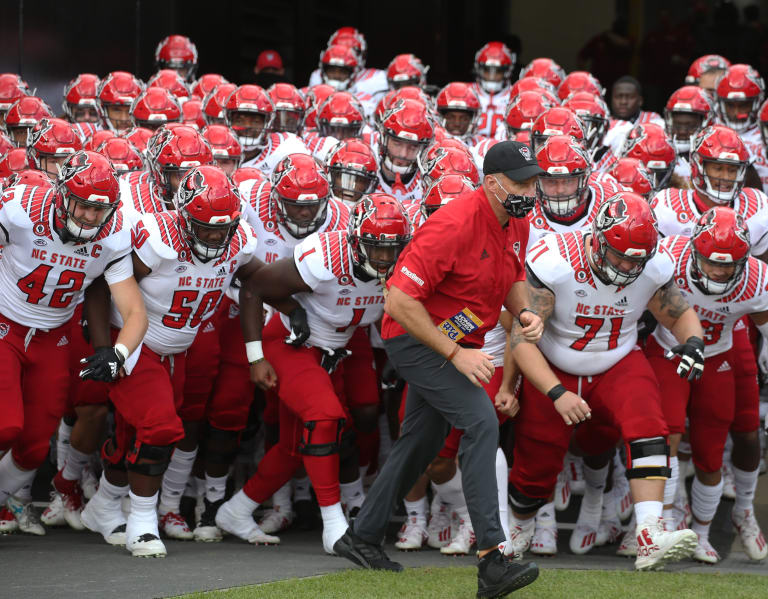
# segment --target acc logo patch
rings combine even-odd
[[[353,292],[348,288],[344,288],[339,291],[339,295],[343,295],[344,296],[349,295]]]
[[[44,239],[34,239],[33,242],[36,245],[41,247],[47,245],[47,241]]]
[[[587,292],[582,289],[578,289],[574,291],[574,292],[577,297],[582,297],[582,298],[587,296]]]
[[[180,273],[182,273],[186,271],[187,270],[187,266],[185,265],[180,265],[175,268],[175,272]]]
[[[3,322],[0,322],[0,339],[4,338],[10,331],[10,327],[7,323]]]
[[[272,246],[277,244],[277,240],[273,238],[269,238],[264,242],[268,245]],[[269,221],[270,223],[272,222],[270,221]]]

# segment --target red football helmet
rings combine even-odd
[[[326,159],[326,166],[330,176],[332,193],[337,198],[350,205],[358,201],[362,195],[372,193],[376,188],[378,181],[377,171],[378,167],[375,155],[369,145],[360,139],[349,138],[342,141],[334,147]]]
[[[226,174],[218,167],[211,165],[202,165],[192,169],[184,176],[174,197],[174,207],[178,213],[177,222],[181,235],[197,259],[204,263],[223,256],[238,228],[241,212],[241,200],[238,191]]]
[[[548,98],[552,101],[553,105],[560,105],[560,100],[557,96],[557,90],[545,79],[533,77],[525,77],[520,79],[511,86],[510,91],[510,98],[512,99],[524,91],[534,91],[548,94]]]
[[[327,45],[342,44],[351,48],[359,55],[361,62],[361,68],[364,66],[367,55],[367,42],[364,36],[360,31],[353,27],[341,27],[333,33],[330,37]]]
[[[166,123],[181,122],[181,108],[179,103],[170,91],[161,87],[150,87],[141,93],[133,102],[130,109],[131,119],[134,126],[139,126],[151,129],[157,129]]]
[[[5,116],[5,130],[12,141],[19,147],[24,147],[26,144],[28,133],[42,118],[53,118],[52,112],[48,106],[41,98],[34,96],[24,96],[12,104]]]
[[[104,125],[115,133],[123,133],[131,128],[130,108],[133,102],[143,91],[143,84],[133,74],[123,71],[115,71],[110,73],[101,81],[97,90],[98,105]]]
[[[103,129],[97,131],[87,139],[83,145],[82,149],[89,151],[96,152],[98,147],[107,140],[111,138],[117,137],[113,132],[107,129]]]
[[[149,141],[155,132],[143,127],[135,127],[123,134],[123,137],[128,140],[141,152],[146,156],[146,152]]]
[[[257,85],[248,84],[237,87],[229,96],[224,106],[225,120],[227,125],[232,128],[245,152],[256,150],[265,144],[275,116],[275,109],[271,100],[263,88]]]
[[[202,101],[206,95],[220,85],[228,82],[222,75],[215,73],[207,73],[198,78],[191,87],[190,90],[192,98],[196,98]]]
[[[736,64],[729,67],[718,81],[716,89],[716,99],[719,116],[723,123],[739,133],[743,133],[755,125],[759,108],[764,98],[764,81],[757,71],[747,64]]]
[[[391,90],[384,95],[379,101],[374,111],[373,119],[376,126],[379,126],[384,115],[398,99],[408,99],[416,101],[422,104],[430,110],[432,104],[431,100],[422,89],[414,86],[406,86],[395,90]]]
[[[520,71],[520,79],[534,77],[544,79],[556,89],[558,88],[566,76],[565,72],[560,65],[550,58],[538,58],[533,60]]]
[[[319,64],[323,83],[332,86],[335,90],[340,91],[346,90],[351,87],[360,68],[360,57],[358,53],[350,47],[339,43],[331,45],[325,50],[321,52]]]
[[[201,134],[211,147],[214,163],[222,169],[227,175],[232,176],[235,171],[240,167],[243,155],[241,146],[234,132],[225,125],[209,125],[202,130]]]
[[[53,118],[42,118],[31,130],[27,140],[27,154],[30,167],[46,172],[54,180],[58,175],[60,166],[69,156],[82,149],[81,139],[71,124],[63,119]]]
[[[547,110],[538,116],[531,127],[531,135],[534,152],[537,152],[546,141],[547,138],[554,135],[569,135],[580,143],[585,143],[586,136],[582,122],[570,109],[564,107],[556,106]]]
[[[476,53],[474,63],[474,73],[478,86],[487,93],[492,94],[498,93],[509,85],[511,77],[517,58],[516,54],[511,51],[503,42],[494,41],[487,43]]]
[[[730,207],[716,206],[703,213],[698,220],[691,239],[691,248],[694,259],[691,265],[691,279],[703,293],[717,295],[726,293],[736,285],[740,279],[751,252],[751,243],[748,229],[742,217],[734,212]]]
[[[97,152],[108,158],[112,164],[118,176],[132,172],[140,171],[144,169],[144,161],[141,153],[128,139],[117,137],[113,137],[105,141],[98,147]]]
[[[688,85],[680,88],[673,93],[668,100],[664,110],[665,128],[666,132],[671,138],[676,150],[680,154],[690,152],[691,142],[698,131],[705,128],[711,124],[714,109],[710,96],[700,87],[693,85]]]
[[[12,148],[16,147],[10,139],[9,139],[7,135],[0,130],[0,156],[1,156],[8,152]]]
[[[423,87],[426,83],[426,75],[430,66],[425,66],[419,58],[412,54],[399,54],[390,63],[387,69],[386,74],[389,87],[392,90],[398,89],[405,86],[414,86]]]
[[[539,165],[545,172],[539,175],[536,185],[538,199],[542,208],[549,218],[559,223],[572,223],[584,216],[589,206],[590,198],[589,177],[592,171],[590,159],[581,145],[571,137],[566,135],[556,135],[548,138],[545,144],[536,152],[536,159]]]
[[[749,164],[749,153],[739,135],[730,128],[720,125],[714,125],[700,131],[694,139],[691,150],[691,182],[695,190],[719,204],[731,204],[739,194],[744,184],[746,170]]]
[[[6,178],[10,176],[14,173],[29,168],[27,153],[24,148],[12,148],[0,157],[0,178]]]
[[[685,78],[685,83],[689,85],[699,85],[701,76],[706,73],[713,71],[726,71],[731,64],[727,59],[719,55],[713,54],[698,57],[691,65]]]
[[[768,100],[766,100],[760,109],[758,116],[761,134],[763,141],[764,146],[768,147]]]
[[[98,123],[101,119],[97,104],[97,92],[100,82],[98,76],[88,73],[84,73],[79,75],[65,86],[64,91],[64,99],[62,105],[64,113],[71,122],[81,122]]]
[[[558,95],[561,100],[564,100],[573,93],[577,91],[586,91],[598,96],[603,97],[605,91],[598,80],[590,73],[584,71],[573,71],[565,77],[558,88]]]
[[[331,195],[331,184],[321,164],[312,156],[305,154],[289,154],[274,169],[271,176],[272,189],[271,198],[276,210],[278,223],[284,226],[294,238],[303,238],[318,230],[326,218],[328,201]]]
[[[359,100],[349,92],[332,92],[316,110],[316,125],[321,136],[331,136],[341,140],[352,138],[361,138],[365,120],[364,110]]]
[[[422,179],[422,188],[426,189],[436,180],[446,174],[458,174],[475,184],[479,184],[479,173],[475,163],[466,147],[456,139],[449,138],[440,142],[435,142],[417,157],[417,162]]]
[[[442,124],[450,134],[462,139],[468,139],[476,132],[481,108],[477,95],[469,84],[461,82],[452,82],[445,86],[438,94],[436,101],[437,112],[441,115]]]
[[[229,97],[237,87],[234,83],[222,83],[206,94],[202,104],[203,116],[208,124],[226,124],[224,108]]]
[[[181,103],[190,97],[190,91],[185,81],[176,70],[170,69],[161,69],[150,78],[147,83],[147,88],[156,87],[161,87],[166,89],[172,93],[177,99]]]
[[[416,170],[418,154],[433,140],[434,130],[425,107],[415,100],[398,100],[383,116],[379,129],[380,138],[379,147],[381,166],[396,175],[408,175]]]
[[[275,116],[272,127],[272,131],[290,132],[298,135],[302,129],[304,115],[306,108],[305,100],[294,85],[287,83],[275,83],[267,89],[267,93],[273,103],[275,110]]]
[[[585,91],[577,91],[568,96],[562,105],[572,111],[579,117],[585,130],[585,144],[588,150],[594,151],[601,147],[604,136],[608,129],[609,123],[609,108],[601,97]]]
[[[538,91],[523,91],[512,99],[508,106],[505,116],[505,123],[507,130],[508,138],[513,139],[516,134],[524,129],[530,129],[536,119],[543,113],[559,103],[557,101],[553,101],[545,94]]]
[[[25,81],[18,75],[14,73],[4,73],[0,75],[0,125],[2,124],[4,116],[12,104],[23,96],[30,95],[30,91]]]
[[[607,285],[626,286],[638,278],[642,272],[646,263],[655,255],[659,236],[655,216],[647,201],[635,193],[623,191],[606,200],[599,209],[592,225],[591,255],[597,277]]]
[[[399,255],[411,238],[412,226],[400,203],[393,196],[383,193],[373,193],[363,196],[355,206],[350,217],[350,229],[348,238],[352,252],[353,268],[356,276],[361,279],[386,278],[392,271]]]
[[[202,110],[202,102],[196,98],[190,98],[181,105],[182,113],[182,118],[181,123],[192,127],[199,130],[203,129],[207,125]]]
[[[27,185],[31,187],[54,187],[54,182],[49,178],[47,174],[39,170],[28,168],[12,172],[5,179],[5,175],[0,174],[0,190],[4,190],[18,185]],[[0,158],[0,166],[2,163],[2,158]]]
[[[621,185],[628,188],[633,192],[649,200],[654,190],[652,178],[642,161],[635,158],[620,158],[614,165],[609,172]]]
[[[190,39],[185,36],[179,35],[170,35],[162,40],[158,45],[155,52],[155,63],[157,69],[171,69],[177,71],[183,79],[189,82],[193,81],[195,73],[197,68],[198,58],[196,46]]]
[[[427,218],[441,207],[453,200],[461,197],[468,193],[474,192],[476,188],[473,182],[459,174],[446,173],[432,183],[426,190],[422,198],[420,210],[425,218]]]
[[[619,156],[636,158],[642,161],[651,174],[654,185],[654,191],[658,191],[666,187],[672,175],[676,160],[676,155],[674,146],[662,127],[652,123],[636,124],[628,134]]]
[[[234,184],[238,187],[244,182],[250,180],[262,181],[266,180],[266,177],[262,171],[254,167],[239,167],[231,177]]]
[[[119,203],[119,183],[115,172],[109,160],[100,154],[82,150],[73,154],[63,163],[56,183],[57,191],[55,202],[54,228],[63,242],[81,242],[93,240],[110,221]]]
[[[187,171],[195,167],[213,164],[213,157],[210,147],[200,133],[191,127],[180,125],[170,130],[164,127],[157,130],[147,144],[147,161],[153,182],[165,202],[170,204],[181,180]]]
[[[308,89],[305,100],[306,104],[306,108],[303,126],[307,129],[314,129],[317,125],[316,118],[317,110],[324,100],[330,96],[335,90],[332,86],[324,84],[318,84]]]

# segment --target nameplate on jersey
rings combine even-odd
[[[473,332],[483,325],[483,321],[476,316],[471,310],[465,308],[453,316],[448,318],[438,325],[438,329],[449,338],[453,341],[457,342]]]

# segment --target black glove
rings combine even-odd
[[[642,345],[655,329],[658,323],[650,311],[646,310],[643,313],[637,323],[638,340]]]
[[[690,381],[699,379],[702,375],[704,367],[704,343],[702,339],[696,336],[692,336],[687,339],[685,343],[677,345],[665,353],[665,358],[672,359],[676,355],[680,356],[680,361],[677,368],[677,374],[682,378],[686,378]]]
[[[298,347],[303,345],[310,336],[310,329],[308,324],[306,311],[300,305],[288,314],[290,327],[290,335],[285,338],[285,343]]]
[[[381,389],[391,389],[396,388],[399,379],[399,375],[397,370],[388,359],[382,368],[381,377]]]
[[[94,354],[81,360],[81,364],[88,364],[79,374],[80,378],[104,382],[112,382],[118,378],[118,374],[125,361],[124,357],[113,347],[97,347]]]
[[[341,349],[319,348],[322,353],[321,361],[320,365],[330,374],[334,372],[342,360],[352,354],[350,351],[345,349]]]

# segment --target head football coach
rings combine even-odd
[[[388,559],[381,547],[393,507],[399,504],[442,447],[451,426],[464,431],[459,453],[463,487],[479,550],[478,597],[499,597],[533,582],[539,573],[534,563],[524,565],[505,560],[499,546],[505,539],[499,520],[495,457],[498,441],[498,419],[480,383],[489,381],[494,371],[490,355],[482,352],[485,333],[497,324],[502,305],[519,318],[527,341],[538,342],[543,329],[541,319],[528,308],[524,266],[529,227],[526,215],[534,206],[536,177],[542,172],[528,145],[509,140],[492,146],[484,159],[482,187],[443,207],[426,221],[403,252],[388,283],[389,289],[381,331],[389,359],[409,385],[402,431],[354,523],[334,547],[335,552],[364,567],[400,571],[403,566]]]

